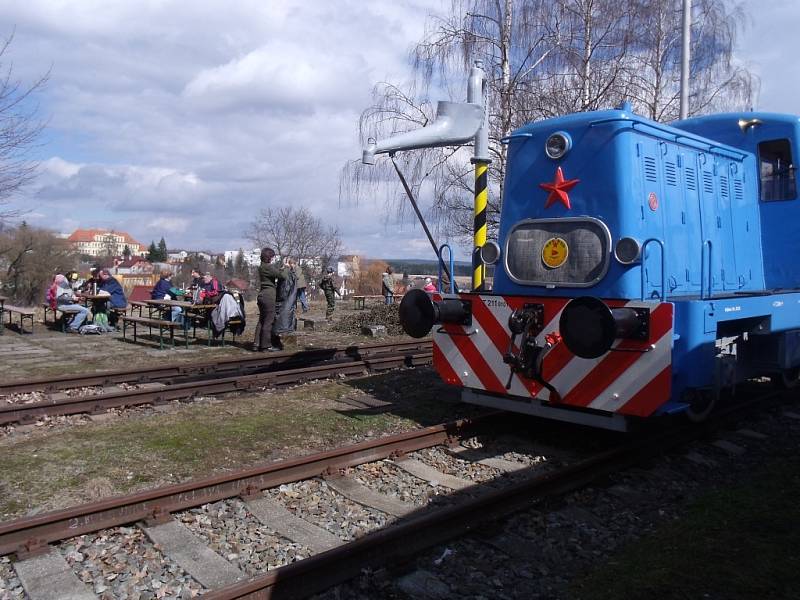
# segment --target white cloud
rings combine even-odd
[[[188,220],[184,218],[164,217],[159,217],[147,223],[147,228],[168,233],[182,233],[186,231],[189,225]]]
[[[368,103],[373,84],[387,80],[400,81],[408,76],[407,52],[421,38],[427,13],[451,7],[445,0],[399,0],[316,2],[245,0],[225,4],[206,0],[11,0],[0,5],[0,23],[13,24],[15,37],[7,57],[20,80],[31,81],[52,67],[49,83],[37,98],[48,127],[40,154],[40,175],[18,204],[45,217],[36,220],[68,230],[77,226],[114,226],[146,241],[164,235],[170,245],[223,250],[243,245],[242,231],[261,207],[281,205],[305,206],[342,231],[347,248],[376,256],[433,256],[418,225],[408,218],[399,223],[378,201],[354,205],[338,202],[339,167],[360,155],[356,133],[359,114]],[[755,0],[746,0],[755,23],[742,41],[740,55],[758,69],[763,82],[761,109],[795,111],[800,67],[785,58],[795,47],[793,27],[800,12],[795,0],[775,0],[765,12]],[[468,250],[459,249],[458,258],[468,256]]]

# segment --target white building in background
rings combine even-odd
[[[258,248],[248,250],[242,250],[245,264],[249,266],[256,266],[260,265],[260,254],[261,250]],[[231,261],[235,263],[239,250],[226,250],[224,253],[225,262]]]
[[[128,233],[101,229],[77,229],[67,239],[78,253],[93,256],[122,256],[126,245],[129,249],[132,256],[144,256],[147,252],[147,248],[134,239]]]
[[[169,252],[167,256],[169,262],[183,262],[189,255],[188,251],[183,250],[173,252]]]

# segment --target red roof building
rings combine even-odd
[[[122,256],[126,245],[129,248],[132,256],[142,256],[146,254],[147,248],[134,239],[129,233],[110,230],[96,229],[78,229],[70,235],[67,241],[71,243],[77,252],[92,256]]]

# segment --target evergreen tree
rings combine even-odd
[[[126,261],[130,260],[132,253],[130,248],[128,244],[125,244],[123,251],[123,257],[125,261]]]
[[[160,262],[166,262],[168,258],[168,254],[167,247],[164,237],[162,237],[158,244],[158,254]]]
[[[230,258],[226,261],[225,268],[225,272],[228,277],[233,277],[235,274],[235,270],[234,263],[232,258]]]
[[[154,241],[152,241],[148,248],[147,260],[151,262],[159,262],[160,258],[159,257],[159,251]]]
[[[236,256],[234,268],[234,276],[240,278],[249,279],[249,270],[248,266],[245,262],[243,250],[240,248]]]

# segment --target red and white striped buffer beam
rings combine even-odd
[[[547,335],[552,340],[558,332],[560,315],[572,298],[532,297],[466,294],[457,296],[471,304],[471,325],[445,323],[435,329],[433,336],[434,366],[442,378],[449,384],[501,395],[507,395],[550,402],[553,406],[586,408],[641,417],[649,416],[670,399],[672,370],[671,363],[673,319],[673,304],[668,302],[647,302],[616,300],[605,301],[609,308],[645,308],[649,310],[648,339],[615,339],[610,350],[597,358],[581,358],[570,352],[562,340],[547,350],[542,360],[541,378],[557,391],[558,397],[551,398],[550,389],[516,371],[511,377],[511,367],[503,359],[509,350],[511,339],[508,322],[512,312],[534,302],[544,307],[544,326],[536,338],[537,345],[545,346]],[[436,294],[432,300],[438,301],[443,298]]]

